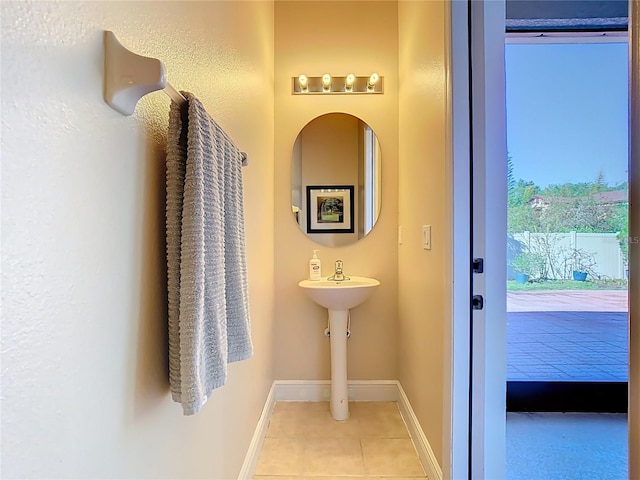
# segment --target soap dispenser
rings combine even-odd
[[[312,280],[317,281],[321,280],[321,262],[317,255],[319,250],[313,250],[313,256],[311,260],[310,258],[309,265],[309,279]]]

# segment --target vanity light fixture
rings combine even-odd
[[[292,94],[379,94],[384,93],[384,78],[376,73],[363,76],[356,75],[352,73],[342,76],[333,76],[330,74],[326,73],[321,76],[309,76],[302,74],[292,78]]]

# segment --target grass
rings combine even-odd
[[[582,282],[570,280],[536,280],[530,281],[524,284],[519,284],[512,280],[507,280],[507,291],[523,291],[546,290],[623,290],[627,289],[627,280],[589,280]]]

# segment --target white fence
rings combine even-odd
[[[595,260],[595,264],[591,269],[593,274],[601,278],[612,279],[626,279],[626,266],[616,233],[539,233],[523,232],[509,234],[507,256],[508,266],[521,253],[527,251],[539,253],[543,250],[547,259],[547,268],[549,273],[549,278],[563,278],[562,269],[556,267],[566,263],[567,254],[577,251],[587,252]],[[508,267],[508,278],[513,278],[514,274],[513,268]]]

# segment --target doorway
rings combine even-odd
[[[507,479],[540,478],[541,458],[544,462],[544,478],[566,478],[568,470],[577,478],[625,478],[627,474],[626,416],[627,408],[628,322],[627,278],[628,264],[628,53],[626,32],[582,32],[581,36],[557,31],[552,34],[508,34],[506,43],[507,185]],[[609,440],[598,447],[596,455],[592,449],[601,437]]]
[[[507,271],[499,265],[506,265],[506,241],[493,234],[506,231],[506,205],[497,205],[485,188],[491,179],[491,192],[506,199],[506,161],[503,169],[494,159],[506,159],[506,139],[500,135],[504,130],[504,83],[501,78],[504,45],[505,7],[504,2],[452,2],[452,124],[454,207],[454,250],[453,266],[454,288],[453,324],[451,460],[444,470],[450,478],[505,478],[504,412],[505,406],[506,354],[506,300],[503,294]],[[634,321],[637,292],[633,290],[634,272],[638,269],[634,244],[630,243],[630,357],[631,379],[635,368],[635,346],[638,342]],[[483,296],[483,310],[465,313],[463,306],[471,296]],[[637,413],[636,386],[630,382],[630,418]],[[484,274],[472,274],[470,266],[475,258],[485,258]],[[630,452],[637,446],[637,429],[630,420]],[[637,163],[637,138],[631,138],[631,166]],[[637,102],[631,95],[631,125],[638,121]],[[637,29],[631,39],[631,55],[637,65]],[[484,230],[465,228],[465,222],[473,220],[484,225]],[[631,214],[628,239],[633,239],[637,231]],[[471,392],[464,402],[460,400],[464,394],[464,375]],[[630,183],[640,180],[635,169],[630,169]],[[631,455],[630,474],[637,470],[636,459]],[[470,213],[471,197],[477,210]],[[469,426],[466,436],[460,425]],[[502,247],[502,255],[495,247],[496,243]],[[639,22],[637,12],[631,21]],[[634,75],[631,80],[637,85],[638,79]],[[466,342],[468,348],[466,355],[463,347]],[[470,167],[471,161],[474,165],[473,176]]]

